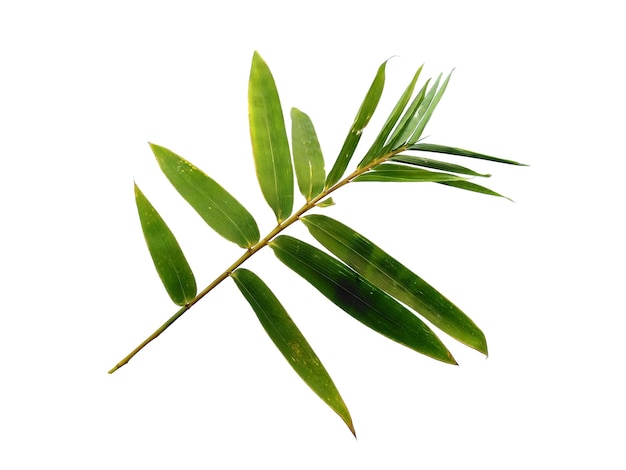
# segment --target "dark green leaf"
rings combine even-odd
[[[347,408],[335,385],[320,360],[277,298],[265,283],[255,273],[241,268],[230,274],[236,284],[255,312],[261,324],[275,345],[296,372],[313,391],[333,410],[341,417],[354,435],[355,433],[351,417]]]
[[[175,237],[159,214],[135,183],[135,198],[144,237],[158,274],[172,301],[177,305],[182,306],[194,298],[197,292],[197,288],[194,276],[188,263]]]
[[[293,107],[291,111],[292,127],[292,141],[294,165],[299,188],[301,193],[308,202],[323,191],[325,182],[325,174],[324,161],[322,153],[314,127],[308,115]]]
[[[379,68],[375,77],[356,116],[350,131],[328,176],[326,182],[326,188],[330,188],[341,179],[354,153],[360,139],[363,131],[369,122],[378,104],[384,88],[385,78],[385,69],[387,62],[386,60]]]
[[[503,159],[467,150],[458,148],[434,144],[422,143],[417,143],[412,145],[407,149],[411,150],[415,150],[439,153],[460,156],[473,158],[514,165],[523,166],[527,166],[527,165],[510,160]]]
[[[282,235],[270,242],[270,246],[280,260],[310,283],[330,300],[360,322],[381,334],[418,352],[447,363],[456,364],[455,360],[445,346],[426,324],[386,293],[343,263],[318,249],[297,239]]]
[[[451,181],[464,180],[460,176],[451,174],[431,171],[404,165],[385,163],[377,166],[371,171],[369,171],[353,179],[353,181],[358,182],[368,181],[371,182],[432,182]]]
[[[259,232],[257,224],[249,212],[229,193],[215,181],[189,162],[166,148],[150,143],[153,152],[163,172],[174,187],[205,221],[212,228],[220,235],[243,248],[249,248],[259,241]]]
[[[436,160],[410,155],[397,155],[390,158],[389,160],[421,167],[430,168],[455,173],[483,177],[489,177],[492,175],[478,173],[468,168],[458,165]]]
[[[405,109],[414,89],[423,67],[420,67],[415,74],[412,80],[405,90],[386,121],[376,139],[368,152],[359,164],[358,167],[360,169],[365,167],[376,159],[382,157],[383,149],[389,135],[397,123],[402,113]]]
[[[282,110],[275,82],[268,66],[256,51],[253,57],[250,75],[248,96],[249,110],[249,119],[252,147],[258,180],[263,194],[270,207],[274,212],[279,223],[290,216],[293,206],[293,197],[294,188],[292,163]]]
[[[352,229],[335,220],[323,215],[309,215],[301,219],[315,238],[326,248],[365,278],[387,293],[410,307],[443,331],[459,341],[487,355],[487,346],[484,334],[461,310],[430,285],[399,262],[370,241]]]
[[[479,193],[493,196],[502,197],[511,200],[511,199],[487,188],[483,186],[467,181],[450,181],[446,182],[439,182],[442,184],[449,186],[455,187],[461,189]]]

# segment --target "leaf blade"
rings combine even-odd
[[[349,227],[325,215],[314,214],[300,218],[313,237],[338,258],[378,287],[420,314],[434,325],[460,342],[487,355],[487,344],[484,334],[468,316],[433,287],[369,240]]]
[[[389,163],[384,163],[374,167],[372,171],[365,172],[352,180],[356,182],[435,182],[464,180],[464,178],[457,175],[447,173],[437,172],[409,166]]]
[[[258,226],[252,216],[234,197],[215,181],[194,165],[165,147],[150,143],[150,146],[162,171],[181,196],[186,200],[211,228],[228,240],[235,243],[243,248],[249,248],[259,241],[260,237]]]
[[[274,211],[278,224],[290,216],[293,207],[294,192],[293,171],[290,152],[282,109],[276,85],[269,67],[256,50],[253,57],[249,80],[248,97],[249,123],[252,147],[257,176],[263,195],[270,207]]]
[[[320,146],[314,126],[308,115],[304,113],[296,108],[292,108],[291,112],[292,126],[292,140],[294,167],[299,188],[301,193],[308,202],[323,191],[325,182],[325,172],[323,155]]]
[[[137,185],[135,183],[134,188],[136,204],[144,237],[157,272],[171,300],[177,305],[182,306],[194,298],[197,293],[197,287],[194,275],[175,237],[163,219]]]
[[[420,66],[414,75],[412,80],[407,87],[396,104],[394,108],[388,117],[379,134],[366,155],[358,165],[357,168],[360,169],[365,167],[379,157],[384,148],[386,142],[391,132],[398,122],[402,113],[406,107],[414,90],[417,81],[424,66]]]
[[[478,173],[468,168],[458,165],[450,163],[417,156],[400,154],[391,157],[389,160],[401,163],[428,168],[449,172],[472,176],[485,177],[489,177],[492,175]]]
[[[450,73],[446,78],[441,86],[437,90],[436,94],[428,103],[428,107],[421,115],[419,122],[411,136],[407,142],[409,146],[419,141],[420,138],[433,113],[441,99],[449,83],[452,73]],[[432,89],[436,89],[435,85]],[[437,82],[439,82],[438,78]]]
[[[446,363],[457,364],[445,346],[426,324],[391,297],[365,279],[339,260],[308,244],[292,237],[281,235],[269,243],[278,259],[310,283],[330,300],[354,318],[375,331],[422,354]]]
[[[251,306],[264,329],[274,344],[297,374],[328,406],[340,416],[352,433],[356,436],[352,420],[349,412],[333,381],[316,354],[277,298],[265,283],[253,272],[243,268],[240,268],[230,274],[237,286]]]
[[[386,60],[378,69],[374,79],[358,111],[349,133],[329,174],[326,181],[325,187],[330,188],[340,180],[344,173],[352,157],[361,138],[362,132],[369,122],[373,114],[377,107],[384,88],[385,78],[385,70],[387,62]]]
[[[465,190],[478,193],[497,197],[501,197],[512,201],[511,199],[490,189],[472,182],[468,181],[451,181],[443,182],[443,181],[438,183],[448,186],[455,187],[459,189]]]
[[[435,144],[425,143],[415,143],[408,148],[408,150],[413,150],[431,152],[447,154],[485,160],[494,162],[514,165],[519,166],[528,166],[525,164],[514,161],[500,158],[459,148]]]

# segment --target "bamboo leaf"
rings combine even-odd
[[[353,179],[353,181],[358,182],[432,182],[451,181],[464,180],[460,176],[447,173],[435,172],[403,165],[389,163],[385,163],[376,166],[372,171],[369,171]]]
[[[313,124],[308,115],[293,107],[291,111],[292,127],[292,141],[294,165],[298,184],[301,193],[308,202],[323,191],[325,182],[325,175],[324,160],[318,139]]]
[[[150,144],[153,152],[161,169],[174,187],[205,221],[212,228],[220,235],[243,248],[249,248],[259,241],[260,236],[257,224],[251,214],[229,193],[215,181],[188,161],[169,150],[155,144]]]
[[[293,172],[290,152],[280,100],[274,79],[268,66],[256,51],[253,56],[249,82],[248,99],[250,132],[257,177],[264,197],[280,223],[290,216],[293,206],[294,191]]]
[[[411,145],[408,149],[422,151],[439,153],[485,160],[500,163],[522,166],[527,166],[527,165],[513,161],[487,155],[459,148],[434,144],[424,143],[416,143]]]
[[[354,153],[360,139],[363,131],[369,122],[378,104],[384,88],[385,78],[385,69],[387,62],[386,60],[379,68],[375,77],[366,95],[356,116],[350,131],[328,176],[326,182],[326,188],[330,188],[341,179]]]
[[[478,173],[468,168],[458,165],[436,160],[410,155],[395,155],[388,160],[432,169],[473,176],[485,177],[489,177],[492,175]]]
[[[461,310],[425,281],[370,241],[349,227],[333,219],[323,215],[309,215],[301,219],[315,239],[336,256],[369,281],[396,299],[415,310],[434,325],[457,340],[487,355],[487,346],[484,334]]]
[[[328,406],[340,416],[352,433],[356,436],[350,413],[331,378],[318,357],[277,298],[265,283],[254,272],[241,268],[230,274],[241,292],[250,304],[268,335],[291,366],[302,379]]]
[[[430,100],[434,94],[434,91],[438,85],[439,78],[429,90],[430,78],[422,87],[406,110],[398,125],[389,139],[389,147],[394,150],[399,148],[406,144],[418,123],[421,115],[427,107]]]
[[[420,112],[421,117],[415,130],[407,142],[410,146],[420,140],[420,138],[433,113],[441,99],[448,85],[451,76],[451,72],[444,81],[443,83],[432,100],[425,100],[425,103],[428,102],[428,108],[422,113]],[[432,89],[436,89],[435,85]],[[437,82],[439,82],[438,78]]]
[[[466,181],[448,181],[446,182],[438,182],[441,184],[454,187],[461,189],[479,193],[498,197],[502,197],[511,201],[511,199],[490,189],[472,182]]]
[[[377,158],[381,157],[384,152],[383,148],[391,132],[398,122],[402,113],[406,107],[414,90],[417,81],[421,73],[423,66],[421,66],[414,75],[412,80],[407,87],[387,119],[376,139],[365,156],[359,164],[357,168],[361,169],[365,167]]]
[[[156,210],[138,187],[135,183],[134,187],[136,204],[144,237],[159,277],[173,302],[181,307],[194,298],[197,292],[197,288],[194,276],[188,263],[174,235]]]
[[[306,243],[292,237],[281,235],[270,242],[270,246],[280,260],[310,283],[330,300],[354,318],[381,334],[416,351],[443,362],[457,364],[445,346],[426,324],[390,296],[359,274],[337,259]]]

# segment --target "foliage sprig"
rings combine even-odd
[[[273,250],[277,258],[348,314],[375,331],[422,354],[445,363],[456,364],[456,360],[428,323],[468,346],[487,355],[485,335],[466,314],[424,280],[369,240],[346,225],[325,215],[308,211],[333,204],[331,194],[351,182],[431,182],[494,196],[501,195],[468,179],[490,176],[453,163],[429,158],[430,154],[457,156],[515,165],[520,163],[458,148],[422,142],[422,134],[449,83],[450,76],[429,80],[415,93],[415,88],[422,71],[420,67],[395,105],[371,146],[353,171],[345,175],[362,135],[378,105],[384,89],[386,61],[379,67],[331,170],[326,174],[324,160],[314,127],[308,115],[294,107],[291,111],[291,146],[277,89],[270,68],[256,51],[253,56],[248,91],[250,133],[256,171],[262,194],[275,215],[277,226],[262,238],[254,217],[224,188],[194,165],[165,147],[150,144],[159,166],[172,185],[214,231],[244,249],[240,257],[199,293],[195,277],[176,238],[146,196],[135,184],[135,199],[144,236],[156,269],[172,301],[182,308],[108,372],[114,373],[224,280],[231,278],[249,303],[270,338],[296,372],[324,402],[340,416],[354,435],[355,430],[347,407],[322,363],[280,302],[263,280],[241,265],[267,245]],[[327,252],[281,232],[299,220]],[[298,187],[306,203],[294,211],[294,172]]]

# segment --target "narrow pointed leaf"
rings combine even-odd
[[[310,283],[330,300],[350,315],[375,331],[422,354],[447,363],[456,364],[455,360],[445,346],[426,324],[386,293],[342,262],[320,250],[306,243],[292,237],[281,235],[269,243],[280,260]]]
[[[370,241],[352,229],[333,219],[323,215],[309,215],[301,219],[310,232],[323,246],[373,284],[414,310],[443,331],[459,341],[487,355],[487,344],[483,332],[455,305],[434,288],[399,262]]]
[[[378,104],[384,88],[385,78],[385,69],[387,62],[386,60],[379,68],[375,77],[355,118],[349,133],[329,174],[326,181],[326,188],[330,188],[341,179],[354,153],[360,139],[363,131],[369,122]]]
[[[419,141],[420,138],[433,113],[441,99],[448,85],[449,81],[451,77],[451,72],[444,81],[440,88],[438,89],[436,94],[433,99],[429,102],[428,107],[421,115],[420,120],[415,130],[409,139],[407,144],[411,145]]]
[[[240,291],[250,304],[268,335],[291,366],[302,379],[329,407],[339,415],[355,436],[355,431],[350,414],[334,383],[316,354],[288,314],[282,305],[269,288],[257,275],[246,269],[241,268],[230,274]]]
[[[511,199],[490,189],[472,182],[466,181],[448,181],[439,183],[449,186],[456,187],[456,188],[484,194],[498,197],[502,197],[511,201]]]
[[[248,98],[250,134],[257,176],[263,195],[270,207],[274,211],[276,218],[279,223],[289,217],[293,208],[294,188],[292,163],[282,109],[274,79],[268,66],[256,51],[253,56],[249,82]]]
[[[322,192],[324,188],[325,180],[325,175],[324,160],[318,139],[313,124],[308,115],[293,107],[291,111],[292,127],[292,141],[294,165],[298,184],[301,193],[305,198],[307,202]]]
[[[169,150],[155,144],[150,144],[153,152],[161,169],[174,187],[205,221],[212,228],[220,235],[243,248],[249,248],[259,241],[260,236],[257,224],[252,216],[234,197],[215,181],[191,163]]]
[[[434,95],[434,91],[438,85],[439,78],[429,90],[430,78],[422,87],[413,100],[405,112],[398,125],[389,139],[389,145],[391,149],[397,149],[406,144],[419,122],[421,116],[427,108],[430,101]]]
[[[485,177],[489,177],[492,175],[478,173],[468,168],[458,165],[436,160],[410,155],[395,155],[388,160],[403,163],[428,168],[455,173],[473,176]]]
[[[410,150],[414,150],[439,153],[451,155],[467,157],[495,162],[520,166],[527,166],[527,165],[513,161],[487,155],[459,148],[441,145],[425,143],[416,143],[407,148]]]
[[[188,263],[174,235],[156,210],[144,195],[135,183],[134,189],[137,208],[144,237],[159,277],[173,302],[181,307],[194,298],[197,292],[197,288],[194,276]]]
[[[358,166],[359,169],[366,167],[369,164],[376,159],[381,157],[384,152],[383,148],[391,132],[398,122],[412,95],[417,81],[421,73],[423,66],[421,66],[414,75],[412,80],[407,87],[387,119],[380,132],[370,149]]]
[[[358,182],[432,182],[451,181],[464,180],[460,176],[447,173],[436,172],[404,165],[387,163],[376,166],[373,170],[356,177],[353,181]]]

